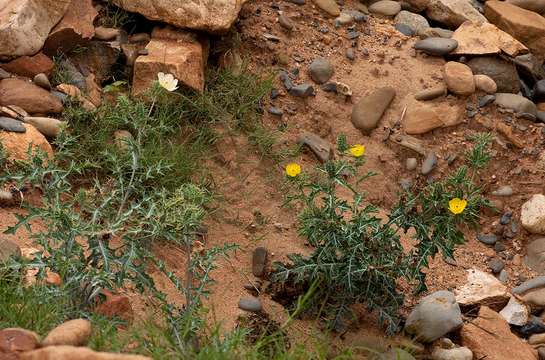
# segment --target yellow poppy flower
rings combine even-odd
[[[174,91],[178,89],[178,80],[171,74],[166,74],[162,72],[158,72],[158,79],[160,86],[170,92]]]
[[[299,164],[295,163],[291,163],[287,165],[285,169],[286,175],[290,177],[295,177],[301,173],[301,167]]]
[[[467,201],[466,200],[457,198],[454,198],[449,201],[449,210],[454,214],[459,214],[463,212],[467,205]]]
[[[365,146],[360,144],[356,144],[358,145],[352,145],[354,146],[350,147],[349,152],[355,157],[360,157],[364,155],[365,153]]]

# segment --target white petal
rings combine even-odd
[[[160,82],[165,80],[165,74],[162,72],[160,72],[156,75],[158,75],[158,78]]]

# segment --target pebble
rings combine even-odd
[[[437,164],[438,159],[436,153],[432,152],[428,154],[426,158],[422,164],[421,171],[422,174],[425,175],[429,174],[434,169]]]
[[[254,297],[251,297],[247,298],[241,298],[238,304],[239,308],[246,311],[257,313],[261,311],[262,309],[262,304],[259,298]]]
[[[495,275],[496,274],[500,273],[503,269],[505,265],[504,261],[498,258],[493,258],[488,262],[488,266],[492,271]]]
[[[492,103],[495,101],[495,96],[493,95],[484,95],[486,96],[478,97],[478,106],[479,108],[483,108]]]
[[[322,57],[317,57],[319,58],[314,59],[308,68],[310,76],[315,83],[321,84],[325,83],[332,77],[334,70],[332,64],[326,59]]]
[[[494,245],[498,240],[498,239],[497,235],[493,234],[488,234],[478,233],[477,235],[477,239],[481,242],[487,245]]]
[[[382,0],[371,4],[368,8],[369,12],[375,14],[387,16],[394,16],[398,14],[401,10],[401,6],[398,1],[386,0]]]
[[[269,106],[268,112],[273,115],[277,116],[281,116],[283,115],[283,111],[281,109],[277,107],[271,106],[270,108]]]
[[[502,252],[502,251],[506,250],[506,246],[500,241],[499,241],[494,244],[494,250],[498,253]]]
[[[37,74],[33,79],[34,84],[35,84],[47,90],[51,90],[51,86],[50,82],[48,78],[45,74],[41,73],[39,74]]]
[[[289,94],[296,97],[300,97],[305,98],[310,96],[314,94],[314,89],[312,85],[307,83],[306,83],[295,86],[291,87],[292,88],[288,90]]]
[[[519,329],[519,333],[524,337],[528,337],[534,334],[543,333],[545,332],[545,324],[541,318],[535,316],[531,316],[529,319],[528,323],[523,326]]]
[[[496,190],[492,192],[492,195],[497,196],[510,196],[513,194],[513,190],[511,186],[505,185],[506,186],[502,186]]]
[[[279,77],[283,84],[287,91],[291,90],[294,86],[293,83],[290,78],[288,73],[284,71],[282,71],[279,76]]]
[[[288,0],[288,1],[297,5],[305,5],[306,1],[307,0]]]
[[[263,276],[265,272],[265,269],[267,262],[268,253],[266,248],[262,247],[258,247],[253,251],[252,258],[252,272],[254,276],[259,277]]]
[[[350,40],[352,40],[357,38],[362,34],[358,31],[349,31],[347,35],[347,38]]]
[[[395,96],[396,92],[393,87],[383,87],[375,90],[363,97],[353,106],[351,120],[354,126],[364,134],[368,134],[377,127],[380,120],[383,114],[389,106]]]
[[[346,54],[345,54],[348,59],[353,61],[354,59],[355,61],[355,53],[353,48],[349,48],[348,50],[347,48]]]
[[[270,98],[273,100],[277,98],[280,94],[278,90],[274,88],[271,91]]]
[[[295,26],[294,22],[288,17],[286,15],[282,14],[281,14],[278,19],[280,25],[285,29],[289,31],[293,30],[293,29]]]
[[[417,168],[418,164],[418,162],[416,158],[408,158],[406,161],[406,169],[409,171],[415,170]]]
[[[510,223],[513,214],[511,213],[513,212],[508,211],[503,214],[502,215],[500,219],[500,224],[502,225],[506,225]]]
[[[508,279],[509,279],[508,272],[504,269],[503,268],[498,276],[498,280],[503,283],[507,283]]]
[[[415,99],[421,101],[425,101],[430,100],[446,95],[447,91],[446,87],[442,85],[441,85],[428,89],[422,90],[415,95]]]
[[[333,152],[333,146],[326,140],[322,138],[316,134],[308,132],[305,132],[299,136],[298,140],[298,144],[307,146],[317,157],[321,162],[325,162],[331,159]]]
[[[0,117],[0,129],[1,129],[5,131],[19,133],[25,133],[26,129],[22,122],[17,120],[6,117]]]
[[[453,51],[458,47],[458,43],[455,39],[451,39],[436,37],[431,37],[426,39],[417,41],[414,46],[415,50],[419,50],[429,55],[439,56],[443,56],[448,54]]]
[[[400,180],[399,183],[400,186],[403,190],[408,191],[410,190],[412,186],[412,182],[411,179],[405,178],[404,178]]]

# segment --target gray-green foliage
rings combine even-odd
[[[391,211],[386,220],[379,218],[377,207],[365,201],[363,196],[355,187],[371,173],[357,179],[357,169],[364,163],[361,158],[350,160],[346,157],[348,146],[344,137],[340,137],[338,144],[340,160],[330,161],[317,168],[318,175],[311,177],[304,174],[291,181],[297,192],[289,201],[299,201],[304,207],[300,215],[300,235],[307,239],[314,249],[310,257],[292,253],[289,264],[276,263],[272,280],[290,286],[307,286],[315,281],[320,284],[315,301],[312,308],[338,328],[350,317],[352,304],[361,303],[378,312],[379,320],[391,332],[396,330],[400,321],[398,310],[404,299],[403,293],[399,288],[399,280],[404,279],[410,284],[417,284],[416,290],[425,289],[425,276],[421,270],[429,265],[428,260],[440,252],[445,256],[451,256],[455,246],[463,242],[464,236],[458,225],[476,223],[480,208],[487,205],[480,192],[468,176],[467,167],[463,166],[446,179],[432,183],[414,193],[410,192],[401,195],[399,202]],[[415,245],[409,252],[403,249],[399,236],[400,230],[415,229]],[[466,199],[469,204],[462,214],[455,215],[449,211],[448,202],[455,197]],[[351,200],[339,195],[340,187],[351,192]]]

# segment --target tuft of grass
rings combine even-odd
[[[110,27],[115,28],[121,28],[125,26],[131,22],[131,15],[124,10],[114,5],[108,0],[107,4],[101,9],[99,16],[98,22],[98,26]]]
[[[486,167],[490,161],[491,157],[489,146],[493,139],[492,134],[488,133],[478,133],[472,134],[469,138],[469,140],[473,141],[475,144],[471,149],[465,152],[465,159],[469,164],[471,168],[476,169],[482,169]]]

